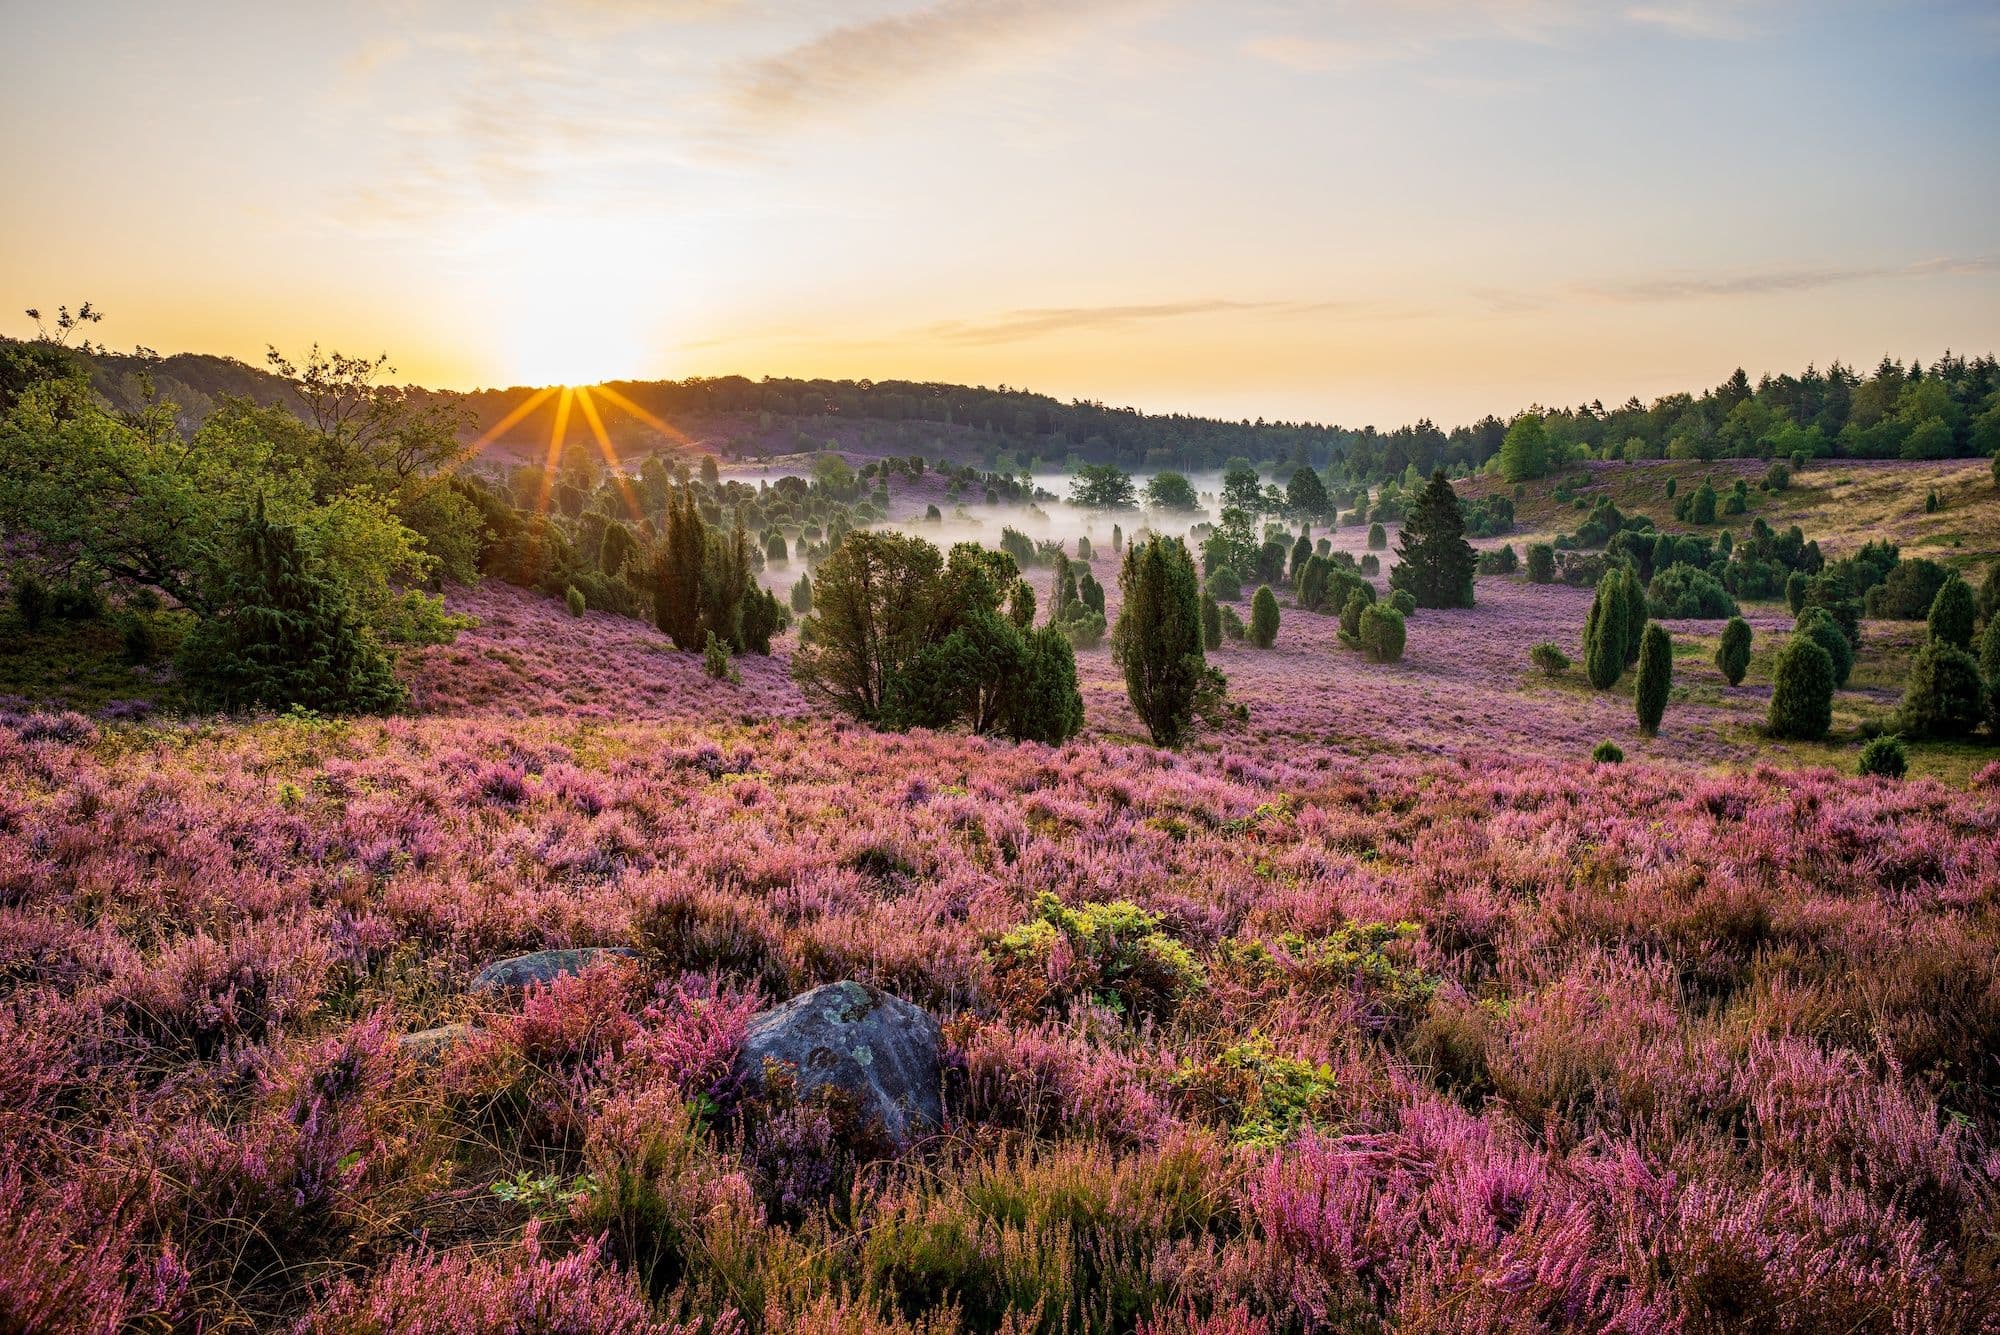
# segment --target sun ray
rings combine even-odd
[[[610,385],[600,384],[593,388],[624,410],[648,424],[678,444],[686,445],[694,443],[680,430],[643,407]]]
[[[589,428],[610,471],[611,479],[623,497],[629,514],[635,525],[641,522],[643,515],[630,481],[622,472],[622,464],[603,424],[589,387],[580,387],[576,392],[577,400]]]
[[[537,506],[538,513],[544,514],[548,512],[574,398],[574,391],[568,386],[563,386],[556,408]]]
[[[463,448],[445,472],[455,472],[499,437],[526,418],[557,391],[552,385],[536,391],[492,426]]]

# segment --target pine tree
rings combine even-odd
[[[1659,625],[1649,625],[1644,629],[1635,685],[1635,706],[1641,731],[1648,736],[1656,734],[1668,699],[1672,675],[1672,648],[1669,634]]]
[[[1122,606],[1113,635],[1114,660],[1123,668],[1131,704],[1157,745],[1176,746],[1187,736],[1205,694],[1217,689],[1219,675],[1206,665],[1203,647],[1199,585],[1191,557],[1180,539],[1155,535],[1128,545],[1120,575]]]
[[[703,647],[702,602],[702,571],[709,544],[708,530],[691,489],[683,486],[669,503],[664,536],[656,553],[653,568],[655,624],[681,650],[688,651]]]
[[[1472,607],[1474,601],[1475,553],[1465,539],[1463,514],[1456,495],[1443,469],[1437,469],[1419,494],[1401,529],[1398,546],[1398,563],[1389,580],[1394,588],[1406,589],[1416,598],[1418,608]]]
[[[217,612],[201,621],[182,644],[180,667],[202,701],[224,710],[304,708],[327,714],[370,713],[395,709],[406,699],[386,652],[355,615],[349,595],[305,546],[297,528],[269,520],[261,496],[240,529],[238,557],[222,582]]]

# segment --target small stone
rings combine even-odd
[[[841,1090],[853,1099],[858,1115],[901,1148],[917,1135],[942,1125],[941,1070],[942,1034],[934,1017],[915,1005],[858,982],[844,981],[817,987],[753,1018],[735,1065],[736,1076],[750,1090],[760,1090],[767,1061],[792,1069],[796,1096],[803,1100],[827,1086]]]
[[[623,947],[592,947],[540,951],[501,960],[487,966],[473,981],[471,988],[474,992],[495,992],[523,990],[532,984],[546,984],[561,976],[581,973],[599,962],[612,959],[637,960],[638,951]]]
[[[465,1023],[452,1023],[402,1035],[397,1041],[399,1052],[413,1060],[427,1063],[440,1059],[456,1046],[471,1039],[480,1032],[475,1026]]]

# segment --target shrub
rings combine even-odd
[[[1978,613],[1981,619],[1988,622],[2000,615],[2000,558],[1990,563],[1981,584],[1977,602]]]
[[[1226,639],[1234,641],[1243,641],[1246,637],[1246,628],[1240,616],[1233,607],[1223,605],[1218,608],[1223,634]]]
[[[1372,589],[1354,588],[1341,610],[1341,634],[1344,640],[1357,645],[1362,614],[1376,601],[1372,594]]]
[[[1366,575],[1379,575],[1381,565],[1379,556],[1371,552],[1363,554],[1358,564],[1359,571]]]
[[[706,675],[713,679],[735,681],[740,679],[732,663],[727,645],[711,630],[704,645],[703,668]]]
[[[1934,639],[1925,644],[1913,661],[1896,721],[1899,731],[1912,738],[1956,739],[1970,735],[1979,725],[1985,709],[1985,687],[1980,678],[1977,663],[1967,651],[1947,642]]]
[[[1592,752],[1592,760],[1601,764],[1619,764],[1624,760],[1624,754],[1621,748],[1607,738],[1596,745]]]
[[[1155,535],[1127,546],[1120,577],[1122,606],[1113,635],[1113,659],[1124,670],[1130,702],[1157,745],[1174,746],[1184,739],[1196,717],[1221,696],[1221,676],[1205,663],[1199,589],[1192,560],[1183,541]]]
[[[1610,570],[1599,579],[1593,603],[1586,619],[1583,649],[1586,675],[1594,689],[1607,689],[1616,684],[1623,672],[1625,664],[1624,637],[1627,623],[1623,574],[1622,570]]]
[[[1543,642],[1535,645],[1530,652],[1531,663],[1546,676],[1553,678],[1566,672],[1571,665],[1571,659],[1553,642]]]
[[[1211,594],[1204,592],[1201,598],[1201,613],[1203,640],[1205,650],[1212,651],[1219,649],[1222,641],[1222,622],[1220,605]]]
[[[314,559],[296,528],[269,520],[260,499],[238,530],[236,560],[223,578],[219,612],[202,620],[181,644],[180,665],[202,703],[226,710],[303,707],[324,714],[385,712],[400,705],[406,696],[381,645],[359,621],[346,590]]]
[[[1387,605],[1407,617],[1417,611],[1417,605],[1415,596],[1405,589],[1394,589],[1387,599]]]
[[[48,586],[33,571],[19,568],[14,575],[12,592],[17,613],[28,630],[38,630],[50,614],[52,601]]]
[[[1764,490],[1775,492],[1787,491],[1791,482],[1792,470],[1785,462],[1774,460],[1767,468],[1761,484]]]
[[[1555,550],[1549,543],[1533,543],[1527,548],[1526,573],[1530,582],[1538,584],[1549,584],[1555,581]]]
[[[1965,580],[1955,573],[1940,588],[1934,598],[1927,617],[1929,638],[1963,649],[1971,649],[1976,619],[1976,606],[1972,590]]]
[[[1706,478],[1700,486],[1688,497],[1687,522],[1704,526],[1715,523],[1718,495]]]
[[[1205,986],[1204,970],[1187,948],[1162,930],[1158,917],[1127,901],[1065,905],[1057,895],[1044,891],[1036,896],[1033,917],[999,936],[988,950],[999,994],[1015,1009],[1030,1014],[1090,1001],[1126,1015],[1156,1017],[1170,1013],[1185,996]]]
[[[1210,574],[1206,582],[1206,591],[1219,602],[1233,602],[1241,599],[1242,591],[1240,579],[1234,569],[1226,565],[1216,567]]]
[[[1916,620],[1925,618],[1938,593],[1954,574],[1950,569],[1925,558],[1900,559],[1880,583],[1866,592],[1866,615],[1875,618],[1898,620]]]
[[[122,617],[121,634],[122,655],[125,662],[134,666],[141,666],[151,662],[156,655],[158,646],[151,619],[139,612],[128,612]]]
[[[1648,625],[1643,635],[1635,686],[1635,705],[1641,732],[1649,736],[1654,735],[1662,718],[1670,690],[1672,674],[1672,648],[1669,634],[1659,625]]]
[[[793,611],[802,616],[811,612],[813,608],[813,585],[809,574],[803,574],[791,590],[790,600]]]
[[[1787,576],[1784,593],[1789,610],[1796,616],[1803,608],[1805,598],[1808,587],[1808,577],[1801,572],[1794,571]]]
[[[1372,523],[1368,529],[1366,541],[1368,549],[1372,551],[1385,550],[1388,545],[1385,527],[1380,522]]]
[[[1979,665],[1982,676],[1992,681],[2000,682],[2000,615],[1989,619],[1980,641]]]
[[[1269,649],[1274,644],[1280,621],[1280,613],[1276,598],[1269,585],[1259,586],[1252,600],[1249,634],[1250,641],[1259,649]]]
[[[1519,566],[1519,558],[1511,544],[1504,544],[1501,548],[1481,552],[1478,557],[1478,570],[1480,574],[1504,575],[1513,573]]]
[[[1858,773],[1862,775],[1899,779],[1905,776],[1908,766],[1907,752],[1900,737],[1891,735],[1876,737],[1867,742],[1859,756]]]
[[[1716,665],[1731,687],[1739,685],[1747,671],[1752,651],[1752,631],[1748,623],[1738,615],[1726,622],[1715,657]]]
[[[565,593],[565,600],[569,614],[573,617],[583,617],[587,609],[585,596],[575,585],[569,585]]]
[[[1831,656],[1811,635],[1795,633],[1787,642],[1777,660],[1768,717],[1768,731],[1776,738],[1816,741],[1825,738],[1831,726],[1831,708],[1835,685],[1835,670]]]
[[[1820,645],[1829,655],[1834,670],[1834,684],[1837,689],[1844,687],[1850,676],[1854,660],[1854,649],[1830,614],[1822,608],[1810,608],[1795,621],[1794,635],[1806,635]]]
[[[1404,615],[1395,608],[1378,603],[1369,605],[1362,613],[1359,620],[1358,638],[1365,656],[1372,662],[1396,662],[1402,657],[1406,638],[1406,628]]]
[[[1707,571],[1677,562],[1656,574],[1647,590],[1647,600],[1652,616],[1664,619],[1718,619],[1735,616],[1739,610],[1737,604],[1718,579]]]

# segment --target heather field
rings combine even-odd
[[[810,709],[787,674],[789,638],[718,683],[649,627],[490,582],[453,600],[482,624],[404,664],[414,712],[387,720],[97,718],[11,706],[0,718],[0,1314],[16,1329],[725,1331],[2000,1330],[2000,771],[1968,746],[1952,783],[1773,769],[1751,728],[1762,700],[1690,655],[1658,739],[1636,738],[1627,695],[1529,677],[1524,644],[1577,638],[1590,592],[1488,576],[1473,610],[1417,614],[1402,662],[1376,665],[1335,646],[1332,620],[1287,608],[1276,648],[1216,654],[1250,719],[1176,754],[1145,746],[1105,649],[1079,654],[1087,731],[1059,749],[950,734],[879,734]],[[944,1018],[948,1057],[945,1130],[894,1161],[851,1152],[820,1109],[745,1124],[728,1068],[751,1012],[815,983],[871,982]],[[583,944],[638,951],[512,1001],[467,989],[482,964],[523,951]],[[1026,961],[1008,945],[1031,922],[1054,923],[1051,949]],[[1604,736],[1628,747],[1624,766],[1586,759]]]

